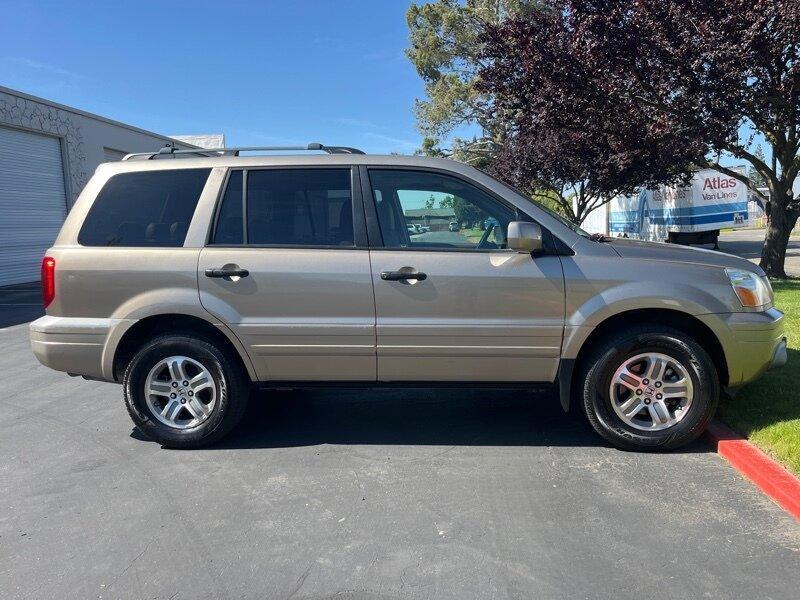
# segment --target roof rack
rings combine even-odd
[[[239,156],[241,152],[262,151],[323,151],[329,154],[366,154],[362,151],[355,148],[343,146],[327,146],[320,143],[311,143],[306,146],[275,146],[253,147],[213,148],[177,149],[172,144],[167,144],[157,152],[136,153],[128,154],[121,159],[124,161],[132,159],[147,160],[157,158],[174,157],[179,154],[191,154],[205,157],[224,156]]]

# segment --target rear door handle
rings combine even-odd
[[[235,268],[220,268],[216,269],[205,269],[205,276],[212,278],[239,277],[243,278],[249,276],[249,272],[247,269]]]
[[[385,281],[393,281],[416,280],[422,281],[427,279],[427,274],[423,272],[390,271],[382,271],[380,274],[381,279]]]

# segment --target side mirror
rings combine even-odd
[[[529,252],[537,252],[542,250],[543,246],[543,239],[541,227],[536,223],[521,221],[509,222],[507,233],[507,246],[509,249]]]

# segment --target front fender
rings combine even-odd
[[[692,264],[677,264],[661,261],[585,258],[575,257],[564,261],[566,297],[565,310],[565,331],[561,357],[574,359],[593,330],[609,318],[627,312],[639,310],[664,310],[678,312],[691,316],[733,312],[736,299],[723,269],[715,266]],[[591,278],[584,274],[591,273]]]

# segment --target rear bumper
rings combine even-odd
[[[100,379],[108,379],[103,372],[103,353],[109,333],[122,321],[118,319],[99,319],[44,316],[31,323],[29,327],[31,347],[34,354],[41,364],[58,371]]]
[[[715,332],[722,346],[727,362],[729,378],[728,385],[734,387],[742,385],[756,379],[769,369],[784,366],[787,358],[787,339],[784,332],[784,320],[782,311],[773,308],[767,311],[758,313],[736,313],[709,315],[703,315],[699,317]]]

